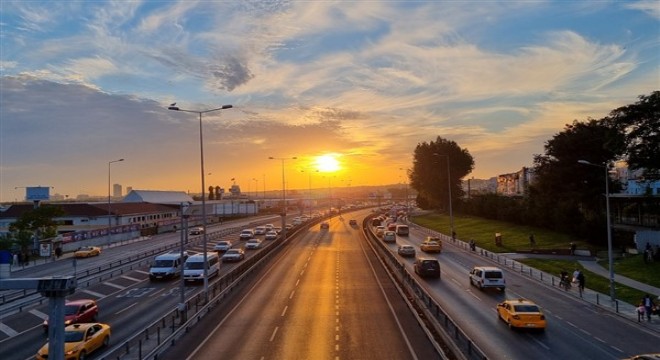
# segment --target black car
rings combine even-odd
[[[350,220],[349,221],[349,225],[353,226],[357,226],[358,224],[356,219],[352,219]]]
[[[440,265],[438,260],[433,258],[425,258],[421,257],[417,258],[414,264],[415,273],[416,273],[422,277],[427,277],[440,278]]]

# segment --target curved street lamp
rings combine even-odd
[[[198,114],[199,118],[199,131],[200,153],[201,183],[202,209],[203,242],[203,258],[205,265],[207,262],[207,241],[208,243],[207,230],[206,203],[205,175],[204,166],[203,138],[202,115],[203,114],[226,109],[232,108],[234,105],[224,105],[218,108],[211,109],[202,111],[182,109],[176,106],[175,102],[168,107],[168,110],[178,111]],[[204,291],[206,304],[209,300],[208,296],[208,269],[206,265],[203,270],[204,274]]]
[[[613,304],[615,301],[615,282],[614,278],[613,255],[610,218],[609,191],[609,169],[607,165],[601,165],[592,163],[586,160],[578,160],[578,163],[585,165],[601,168],[605,169],[605,186],[606,208],[607,237],[608,255],[609,276],[610,290],[610,299]]]

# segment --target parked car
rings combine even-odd
[[[233,247],[233,243],[232,242],[227,240],[222,240],[224,241],[220,241],[214,246],[214,250],[218,252],[224,252],[228,250]]]
[[[239,235],[240,240],[248,240],[254,238],[255,234],[253,230],[251,229],[243,229]]]
[[[82,324],[75,324],[65,327],[64,342],[65,359],[82,359],[102,347],[107,347],[110,341],[111,329],[109,325],[100,323],[86,323]],[[49,347],[47,343],[38,350],[36,357],[37,360],[46,360],[49,358],[48,353]]]
[[[228,250],[222,255],[222,262],[234,262],[243,260],[245,257],[245,253],[243,249],[237,248],[233,248]]]
[[[386,242],[396,242],[396,233],[393,231],[385,231],[382,237],[383,241]]]
[[[429,277],[440,278],[441,274],[439,261],[436,259],[423,257],[419,257],[415,260],[414,267],[415,272],[422,277]]]
[[[255,238],[247,241],[247,242],[245,245],[245,249],[251,250],[260,248],[262,243],[261,240]]]
[[[278,233],[274,231],[268,231],[265,235],[265,240],[273,240],[277,239]]]
[[[430,253],[432,252],[437,253],[441,253],[442,249],[442,244],[439,238],[435,237],[427,237],[425,241],[421,244],[420,249],[424,252]]]
[[[416,255],[416,251],[413,245],[399,245],[398,249],[397,250],[398,254],[403,257],[413,257]]]
[[[65,326],[78,323],[82,323],[95,322],[98,315],[98,307],[95,301],[90,299],[81,299],[79,300],[65,301],[64,314]],[[43,330],[47,333],[49,324],[47,317],[42,324]]]
[[[497,312],[500,319],[507,323],[510,328],[519,328],[538,329],[542,330],[546,328],[547,324],[545,317],[538,305],[528,300],[520,298],[521,299],[507,300],[497,305]]]
[[[81,247],[77,249],[74,253],[74,257],[79,258],[85,258],[93,256],[97,256],[101,254],[101,249],[100,247],[92,246],[88,246],[86,247]]]
[[[480,289],[489,288],[497,288],[503,291],[505,290],[506,285],[503,271],[499,268],[490,266],[477,266],[470,271],[469,276],[470,284],[476,286]]]

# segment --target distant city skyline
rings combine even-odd
[[[201,193],[199,114],[167,110],[171,103],[184,110],[202,111],[230,104],[234,107],[202,115],[206,182],[227,188],[233,178],[245,188],[281,190],[283,169],[288,187],[304,189],[322,184],[381,185],[405,181],[416,145],[443,137],[470,151],[476,162],[470,177],[485,179],[532,166],[534,154],[544,153],[544,144],[574,120],[597,119],[660,88],[660,52],[658,38],[659,4],[653,0],[608,2],[600,1],[364,1],[342,2],[306,1],[275,2],[225,1],[3,1],[0,6],[0,203],[22,198],[20,187],[46,185],[61,194],[107,194],[109,181],[139,189]],[[298,158],[282,164],[269,158]]]

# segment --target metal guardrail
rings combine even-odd
[[[103,353],[99,358],[104,359],[155,359],[178,341],[193,327],[217,306],[223,303],[229,294],[251,276],[257,269],[266,264],[266,260],[277,253],[302,231],[307,229],[317,223],[320,219],[316,221],[311,221],[295,228],[288,235],[287,240],[283,241],[279,238],[273,243],[259,251],[255,255],[245,259],[240,265],[223,275],[216,281],[209,285],[209,302],[204,304],[206,295],[202,292],[186,300],[184,309],[175,308],[168,312],[164,316],[148,325],[133,336]]]
[[[407,269],[397,256],[386,248],[384,243],[374,234],[370,225],[367,225],[367,237],[378,251],[378,255],[398,282],[409,296],[408,300],[413,302],[423,313],[428,322],[420,325],[425,326],[431,326],[431,330],[440,336],[453,350],[455,356],[471,360],[483,360],[488,358],[478,346],[457,324],[451,317],[435,300]],[[370,224],[370,217],[366,220]]]

